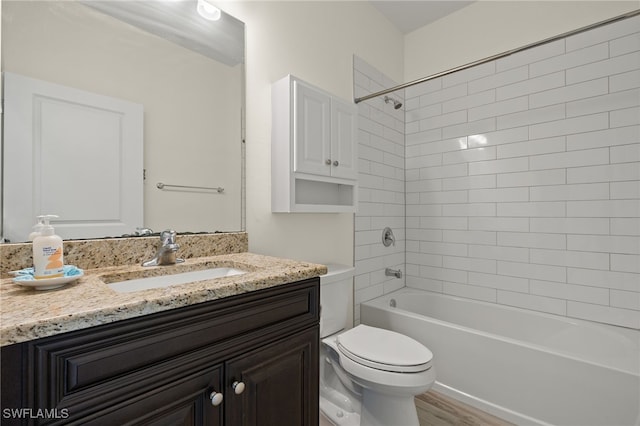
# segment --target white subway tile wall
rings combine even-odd
[[[405,132],[404,105],[401,109],[395,110],[392,103],[384,103],[384,96],[365,102],[359,103],[359,200],[358,211],[355,218],[355,264],[356,268],[354,306],[355,322],[359,322],[360,302],[369,300],[405,286]],[[363,96],[397,84],[358,57],[354,57],[354,91],[356,97]],[[382,235],[384,227],[390,227],[393,231],[396,241],[394,246],[386,247],[382,244]],[[403,275],[401,279],[385,276],[386,267],[402,270]],[[442,112],[439,105],[437,111],[431,111],[427,108],[421,110],[422,118],[427,119],[431,114],[441,117]],[[429,165],[428,155],[415,159],[418,168]],[[389,95],[404,103],[403,92]]]
[[[635,17],[406,89],[406,286],[518,307],[640,329],[640,57],[640,18]],[[359,295],[358,302],[376,293],[371,291]],[[370,288],[369,283],[362,283],[360,289]]]
[[[355,314],[358,322],[360,303],[405,286],[600,322],[640,329],[640,30],[640,17],[634,17],[405,89],[393,95],[404,103],[403,109],[395,110],[380,97],[360,104],[360,204],[356,219],[356,245]],[[395,84],[360,58],[354,58],[355,96],[362,96]],[[397,238],[396,247],[384,248],[380,240],[383,227],[391,226]],[[405,274],[402,280],[383,276],[385,267],[401,268]]]

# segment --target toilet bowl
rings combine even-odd
[[[321,398],[320,405],[321,413],[337,426],[419,426],[414,400],[414,396],[426,392],[435,381],[435,369],[432,364],[432,353],[424,345],[402,334],[361,324],[351,329],[339,328],[348,311],[348,306],[341,308],[348,299],[346,292],[350,292],[353,273],[353,268],[333,265],[328,265],[329,272],[321,278],[321,387],[320,392]],[[325,322],[325,315],[329,316]]]

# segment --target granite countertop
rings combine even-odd
[[[85,269],[85,275],[76,281],[57,289],[40,291],[17,285],[9,278],[0,281],[0,346],[12,344],[99,325],[235,295],[318,276],[326,273],[326,267],[321,265],[243,252],[187,259],[185,263],[173,266],[145,267],[134,265]],[[112,282],[119,276],[131,278],[161,274],[170,270],[182,272],[200,269],[205,262],[211,267],[232,267],[248,271],[244,274],[155,289],[126,293],[118,293],[107,286],[104,280]]]

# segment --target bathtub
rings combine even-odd
[[[407,288],[361,304],[361,323],[400,332],[421,342],[433,352],[437,379],[433,389],[487,412],[519,425],[577,425],[612,426],[640,424],[640,331],[573,319]]]

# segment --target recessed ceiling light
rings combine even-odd
[[[216,21],[220,19],[221,13],[220,9],[215,6],[207,0],[197,0],[197,12],[205,19],[212,21]]]

